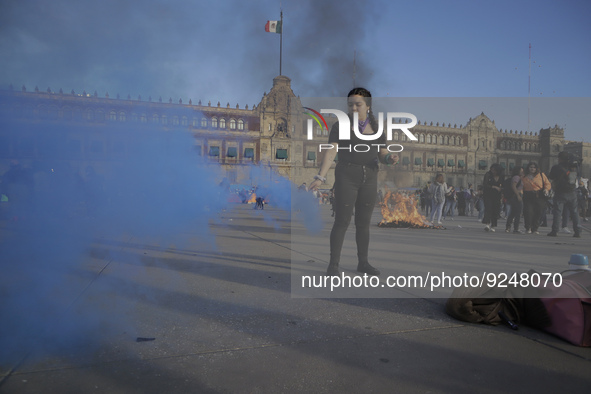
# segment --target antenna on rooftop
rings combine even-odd
[[[530,94],[531,90],[531,43],[529,43],[529,62],[528,83],[528,126],[527,130],[529,133],[530,129],[530,112],[531,98]]]

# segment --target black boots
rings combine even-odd
[[[374,267],[372,266],[367,262],[363,263],[359,263],[357,269],[358,272],[364,273],[372,276],[376,276],[380,275],[380,271]]]
[[[327,269],[327,275],[330,276],[340,276],[339,264],[337,263],[330,263]]]

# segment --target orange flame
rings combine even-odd
[[[407,196],[398,192],[387,191],[387,192],[382,202],[380,203],[383,219],[377,226],[382,226],[394,223],[395,224],[403,224],[415,227],[431,227],[425,224],[426,220],[425,216],[419,213],[417,206],[415,195]]]
[[[248,204],[252,204],[256,203],[256,193],[252,193],[248,201],[247,202]]]

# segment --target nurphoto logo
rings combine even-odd
[[[351,140],[351,123],[349,117],[345,112],[335,109],[321,109],[320,112],[307,107],[303,107],[313,113],[308,113],[312,118],[307,120],[307,140],[313,139],[313,118],[322,130],[323,126],[328,130],[327,122],[321,114],[331,113],[336,115],[339,126],[339,140]],[[385,131],[387,141],[393,140],[393,130],[401,130],[411,141],[417,141],[417,137],[412,134],[409,130],[417,124],[417,117],[410,113],[398,112],[388,112],[386,116],[386,124]],[[353,112],[353,131],[358,139],[365,141],[373,141],[379,139],[384,132],[384,117],[382,112],[378,112],[378,130],[373,134],[364,134],[359,131],[358,120],[358,113]],[[385,148],[390,152],[396,153],[403,151],[403,146],[399,144],[379,144],[357,144],[346,147],[337,147],[337,150],[345,150],[359,152],[366,152],[370,150],[374,147],[377,149]],[[319,152],[334,148],[334,144],[319,144]],[[411,119],[410,123],[395,123],[393,119]]]

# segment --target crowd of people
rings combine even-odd
[[[475,189],[470,183],[465,190],[462,186],[459,191],[444,181],[444,174],[440,173],[420,191],[420,204],[425,215],[433,224],[442,225],[442,220],[453,220],[454,215],[467,216],[477,216],[479,221],[485,224],[484,231],[495,232],[498,226],[498,219],[506,218],[505,231],[517,234],[539,234],[539,228],[547,225],[547,213],[552,212],[552,228],[547,236],[557,236],[557,232],[573,233],[575,238],[581,236],[580,218],[586,222],[591,213],[591,201],[586,183],[580,176],[579,162],[564,151],[558,154],[559,163],[551,168],[548,174],[543,173],[536,162],[529,162],[526,167],[515,167],[507,177],[503,168],[498,164],[493,164],[485,175],[482,184]],[[573,231],[568,228],[568,220],[572,221]],[[523,230],[520,224],[523,218]]]

